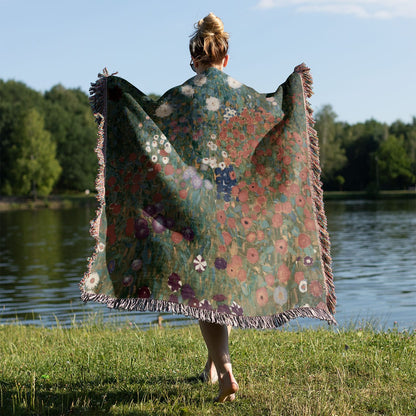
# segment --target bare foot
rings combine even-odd
[[[214,364],[212,360],[208,359],[204,369],[199,378],[204,382],[211,383],[209,384],[214,384],[219,381],[218,380],[218,375]]]
[[[221,403],[235,400],[235,393],[240,389],[232,373],[225,373],[219,380],[219,386],[220,388],[218,397],[215,400],[216,402]]]

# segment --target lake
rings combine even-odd
[[[146,327],[157,322],[158,314],[107,310],[106,306],[93,303],[83,304],[80,300],[78,284],[86,268],[87,258],[92,252],[93,241],[89,234],[89,222],[94,215],[95,205],[56,210],[10,211],[0,213],[0,324],[19,323],[52,326],[58,322],[64,327],[94,319],[109,320]],[[328,220],[328,228],[331,238],[334,275],[338,301],[336,318],[340,326],[361,325],[363,321],[368,321],[379,328],[416,329],[416,199],[406,200],[386,200],[363,200],[329,201],[325,204]],[[172,325],[184,325],[194,321],[178,315],[163,314],[164,321]],[[319,321],[304,319],[290,322],[291,327],[318,325]]]

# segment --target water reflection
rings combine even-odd
[[[146,325],[157,320],[157,315],[153,313],[110,312],[102,305],[90,303],[83,305],[79,299],[78,283],[86,268],[87,258],[91,254],[93,242],[88,233],[89,223],[94,214],[95,206],[91,205],[73,209],[5,212],[0,213],[0,324],[17,320],[27,323],[54,325],[56,319],[65,326],[73,320],[83,321],[90,313],[100,311],[106,319],[112,319],[116,316],[125,321],[130,320]],[[331,201],[326,203],[329,230],[332,242],[333,263],[338,300],[337,319],[340,324],[346,324],[364,319],[380,322],[385,328],[390,327],[397,321],[400,327],[416,327],[416,232],[415,200],[355,201]],[[186,318],[168,314],[164,318],[175,326],[190,322]],[[313,320],[298,320],[303,325],[317,325]]]

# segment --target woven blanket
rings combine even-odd
[[[124,79],[105,72],[91,88],[91,101],[99,126],[97,151],[99,163],[97,186],[99,207],[90,231],[97,242],[87,270],[80,284],[83,300],[105,303],[111,308],[179,313],[206,321],[246,328],[276,328],[295,317],[312,317],[334,323],[335,297],[331,267],[330,248],[322,197],[317,136],[313,128],[312,111],[306,99],[312,94],[309,69],[302,63],[273,94],[261,94],[213,67],[168,91],[157,101],[152,100]]]

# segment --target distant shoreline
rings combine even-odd
[[[83,193],[81,194],[63,194],[51,195],[47,197],[42,197],[35,200],[29,197],[13,196],[0,196],[0,212],[8,211],[42,209],[46,208],[53,209],[67,209],[79,206],[93,204],[97,204],[96,197],[93,193],[87,195]],[[373,194],[363,191],[332,191],[324,192],[324,201],[343,200],[372,200],[395,199],[416,199],[416,191],[383,191]]]

